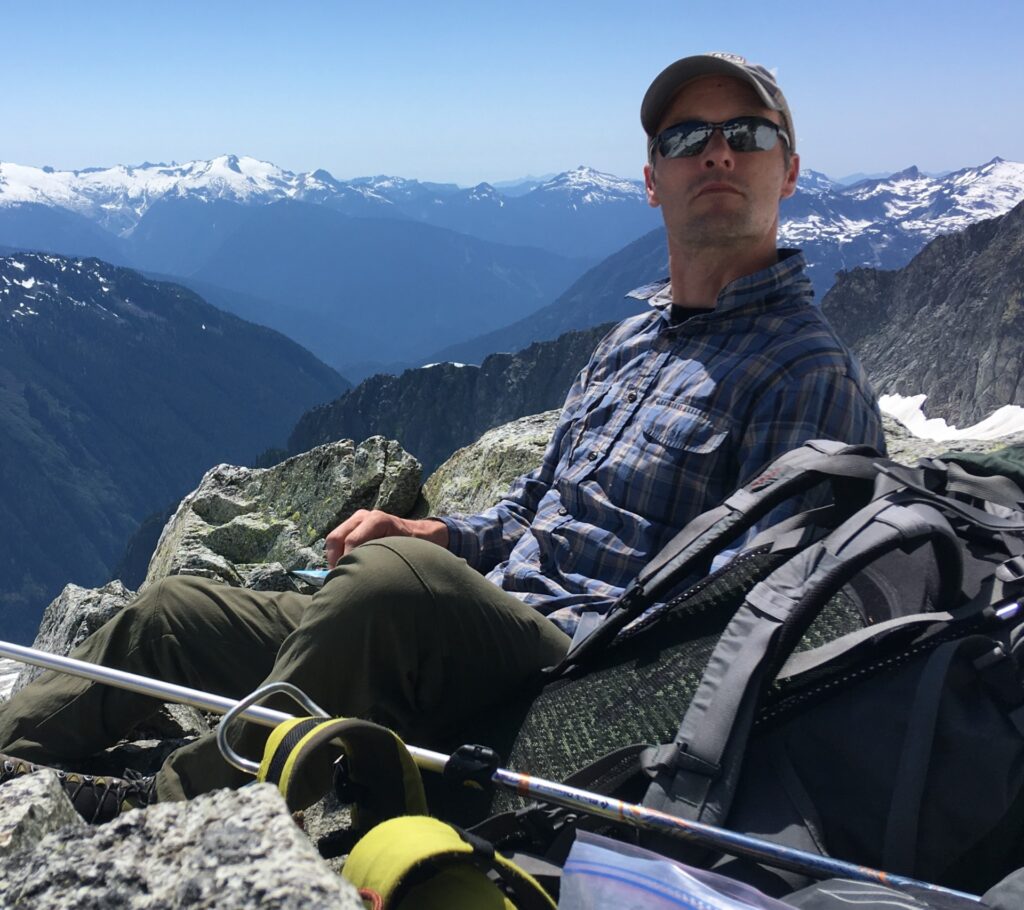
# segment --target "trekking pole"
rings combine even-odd
[[[678,838],[700,846],[711,848],[817,878],[839,877],[935,893],[980,902],[980,897],[907,877],[796,849],[707,824],[682,819],[657,810],[498,767],[490,778],[492,783],[519,795]],[[221,734],[226,722],[240,717],[270,727],[294,719],[292,715],[253,704],[275,692],[286,691],[317,715],[330,716],[294,687],[275,683],[265,686],[243,699],[236,700],[67,657],[0,641],[0,656],[121,688],[166,701],[188,704],[201,709],[226,715],[218,732],[218,742],[227,742]],[[451,756],[409,745],[405,746],[419,768],[442,774]],[[258,765],[228,750],[224,757],[241,770],[254,773]]]

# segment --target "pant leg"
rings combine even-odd
[[[394,729],[410,741],[453,726],[489,706],[508,699],[545,667],[560,661],[570,643],[567,636],[535,610],[491,583],[460,559],[434,544],[409,538],[390,538],[366,543],[345,557],[320,591],[311,598],[296,629],[285,640],[267,680],[283,680],[295,684],[333,715],[371,718]],[[223,761],[211,734],[170,755],[156,780],[160,799],[180,799],[223,786],[236,786],[248,779]],[[266,737],[266,729],[245,723],[235,745],[242,754],[258,760]],[[294,705],[275,701],[274,706],[293,711]]]
[[[158,582],[79,646],[71,655],[79,659],[230,697],[239,697],[251,691],[269,673],[281,644],[297,625],[307,597],[292,593],[250,591],[191,576],[175,576]],[[57,672],[46,672],[0,707],[0,750],[30,760],[72,762],[89,756],[116,742],[161,704],[156,699]]]

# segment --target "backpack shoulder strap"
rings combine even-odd
[[[930,538],[940,550],[940,605],[953,604],[959,596],[962,573],[959,540],[947,521],[936,509],[919,503],[899,504],[887,496],[868,505],[823,540],[796,555],[752,589],[717,643],[673,744],[650,749],[643,759],[648,774],[654,778],[644,801],[645,805],[704,822],[722,821],[728,812],[749,733],[764,691],[821,607],[856,573],[883,554]]]
[[[694,518],[663,547],[610,609],[595,629],[571,648],[561,663],[550,672],[556,675],[602,651],[626,625],[685,578],[698,573],[705,574],[717,554],[780,504],[805,492],[828,477],[838,485],[854,482],[873,484],[878,475],[875,465],[881,458],[876,450],[866,445],[852,446],[829,440],[814,440],[779,457],[755,478],[727,498],[721,505]]]

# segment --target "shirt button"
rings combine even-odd
[[[636,401],[638,395],[634,392],[630,392],[627,396],[627,401],[631,403]]]
[[[558,513],[560,516],[564,516],[568,514],[568,510],[564,507],[560,507],[558,510]]]
[[[599,457],[599,453],[595,451],[591,451],[587,457],[590,461],[595,461]]]

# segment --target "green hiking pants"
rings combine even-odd
[[[388,538],[363,544],[341,560],[322,589],[312,596],[286,592],[256,592],[190,576],[175,576],[158,582],[74,650],[77,658],[234,698],[242,697],[267,681],[289,681],[334,715],[363,717],[387,725],[411,742],[454,727],[477,712],[507,699],[564,655],[570,639],[538,612],[495,586],[463,561],[435,544],[410,538]],[[119,740],[159,705],[154,698],[48,671],[0,707],[0,751],[38,762],[82,760]],[[224,762],[210,733],[169,755],[156,779],[160,800],[182,799],[220,787],[241,785],[253,779]],[[237,750],[258,761],[268,729],[238,721]],[[284,697],[266,704],[296,714],[298,706]]]

